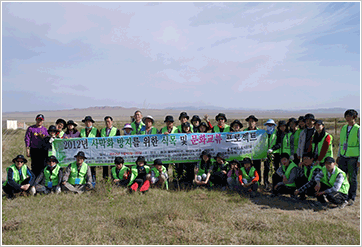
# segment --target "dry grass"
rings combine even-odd
[[[337,208],[326,211],[314,211],[308,201],[316,199],[309,199],[305,202],[296,202],[287,197],[269,199],[264,192],[260,197],[250,199],[235,193],[197,189],[186,191],[168,191],[153,189],[146,194],[128,194],[125,190],[98,180],[95,191],[82,194],[38,195],[34,197],[20,197],[13,200],[2,199],[2,244],[13,245],[54,245],[102,245],[144,245],[148,244],[205,245],[219,244],[248,245],[254,244],[272,245],[360,245],[360,202],[359,189],[355,205],[341,210]],[[16,155],[20,153],[25,154],[24,141],[24,130],[3,132],[2,172],[4,180],[5,169]],[[95,127],[103,127],[103,122],[97,122]],[[156,128],[164,124],[160,121],[156,121]],[[124,122],[115,124],[117,128],[123,126]],[[100,168],[97,173],[101,174]]]

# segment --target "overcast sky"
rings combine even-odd
[[[100,106],[112,106],[162,108],[170,106],[211,106],[265,109],[283,109],[290,110],[338,107],[359,109],[360,101],[360,3],[220,3],[121,3],[54,3],[6,3],[2,3],[2,112],[20,111],[56,110]]]

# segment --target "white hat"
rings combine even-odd
[[[153,124],[154,122],[154,118],[150,115],[145,116],[147,117],[143,117],[142,121],[145,122],[146,119],[151,119]]]
[[[122,129],[123,130],[127,128],[129,128],[133,130],[133,127],[130,125],[132,124],[126,123]]]
[[[268,124],[272,124],[276,126],[276,124],[273,119],[268,119],[266,123],[264,123],[264,127],[265,126]]]

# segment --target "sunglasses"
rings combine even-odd
[[[22,159],[21,161],[17,160],[15,161],[18,163],[24,163],[24,161]]]

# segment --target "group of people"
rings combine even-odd
[[[286,193],[304,200],[307,195],[315,195],[320,203],[325,203],[325,199],[341,206],[352,205],[356,197],[357,183],[357,175],[360,163],[359,126],[356,122],[359,113],[352,109],[345,112],[344,116],[347,124],[343,126],[340,135],[340,141],[337,160],[333,159],[333,136],[325,131],[324,121],[315,119],[314,115],[309,113],[296,119],[291,117],[288,121],[280,120],[277,125],[274,120],[270,119],[264,124],[268,137],[268,155],[264,162],[263,178],[261,175],[261,160],[252,160],[246,157],[241,163],[237,160],[228,161],[224,154],[218,153],[214,158],[215,162],[211,161],[211,155],[206,149],[200,154],[200,162],[195,164],[187,163],[176,164],[177,175],[182,176],[186,170],[185,179],[197,186],[228,188],[232,190],[250,192],[254,197],[263,179],[265,190],[272,191],[272,196]],[[37,192],[46,193],[67,190],[80,193],[94,188],[95,167],[90,167],[84,162],[86,158],[83,152],[79,152],[75,157],[76,161],[69,165],[64,171],[59,167],[58,162],[53,153],[52,144],[55,138],[100,137],[121,136],[121,131],[113,126],[113,119],[110,115],[104,118],[105,128],[99,130],[92,126],[94,122],[91,116],[86,116],[82,121],[86,126],[78,132],[77,125],[72,119],[67,122],[63,119],[59,119],[47,129],[43,126],[44,116],[40,113],[36,118],[36,124],[28,128],[25,135],[26,155],[32,159],[31,170],[25,165],[27,161],[23,155],[19,155],[13,160],[14,164],[7,169],[7,180],[3,185],[4,192],[10,195],[19,192],[25,192],[33,194]],[[174,126],[173,116],[165,116],[165,126],[158,131],[153,125],[154,121],[152,116],[142,117],[141,111],[135,111],[133,123],[124,125],[123,135],[186,133],[225,132],[234,132],[258,130],[257,124],[258,120],[253,114],[244,119],[248,124],[247,128],[242,129],[244,125],[238,120],[234,120],[230,125],[226,125],[227,119],[225,113],[219,113],[215,118],[218,124],[213,127],[206,114],[203,123],[197,114],[190,119],[186,112],[181,112],[179,117],[180,125]],[[147,191],[150,186],[162,186],[168,188],[168,164],[163,164],[160,159],[155,159],[152,168],[147,163],[144,157],[140,156],[136,161],[136,165],[129,167],[123,165],[124,161],[122,157],[117,157],[111,170],[112,181],[122,186],[127,186],[131,192],[138,189],[143,192]],[[272,176],[272,183],[269,182],[269,174],[272,163],[275,172]],[[108,168],[106,165],[103,169],[103,178],[108,178]]]

